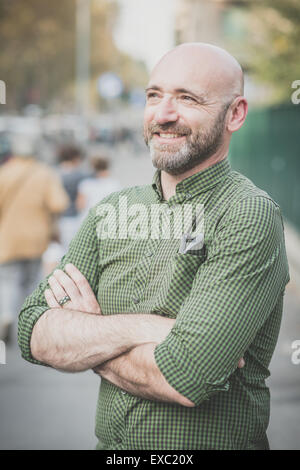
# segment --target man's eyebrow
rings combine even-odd
[[[145,92],[149,92],[147,91],[152,90],[162,91],[162,90],[159,86],[153,85],[154,86],[150,86],[145,89]]]

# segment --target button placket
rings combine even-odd
[[[146,246],[145,252],[143,257],[142,257],[136,273],[136,277],[134,283],[134,290],[132,298],[133,311],[138,311],[139,305],[143,298],[143,294],[146,287],[146,281],[153,262],[154,255],[155,251],[155,247],[151,240]]]

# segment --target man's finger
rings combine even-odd
[[[82,274],[73,264],[70,263],[65,266],[65,270],[67,273],[75,283],[81,294],[85,299],[89,296],[95,296],[87,280]]]
[[[55,298],[58,302],[66,296],[67,294],[66,292],[56,278],[53,275],[49,277],[48,282],[48,283]]]
[[[69,297],[70,297],[72,301],[77,299],[82,296],[76,284],[70,276],[68,275],[63,271],[59,269],[58,269],[53,272],[53,275],[55,278],[59,283]]]
[[[244,358],[241,358],[238,363],[238,368],[241,368],[245,366],[245,362]]]
[[[61,308],[54,296],[53,291],[52,293],[51,289],[46,289],[44,293],[47,303],[50,308]]]

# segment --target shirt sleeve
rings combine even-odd
[[[261,195],[241,200],[223,216],[216,229],[212,240],[207,249],[207,258],[197,271],[190,293],[182,305],[173,328],[165,340],[155,348],[155,359],[158,367],[170,385],[196,405],[218,392],[229,390],[229,377],[237,368],[238,362],[253,341],[257,333],[266,321],[274,308],[289,279],[284,240],[282,219],[279,207],[270,199]]]
[[[95,211],[92,209],[79,230],[70,244],[68,252],[62,259],[56,269],[64,269],[65,265],[69,263],[73,263],[87,279],[95,295],[97,295],[99,281],[98,262],[99,253],[98,240],[96,229]],[[43,313],[49,308],[45,299],[44,292],[48,285],[48,278],[50,274],[25,301],[19,314],[18,329],[18,343],[21,350],[22,357],[26,360],[35,364],[46,365],[34,359],[31,354],[30,345],[31,336],[34,325]]]

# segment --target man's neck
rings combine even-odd
[[[215,155],[211,157],[207,160],[199,164],[193,168],[185,172],[178,175],[172,175],[162,170],[161,173],[161,184],[163,196],[166,201],[176,194],[176,185],[186,178],[203,170],[223,160],[227,157],[228,153],[220,155]]]

